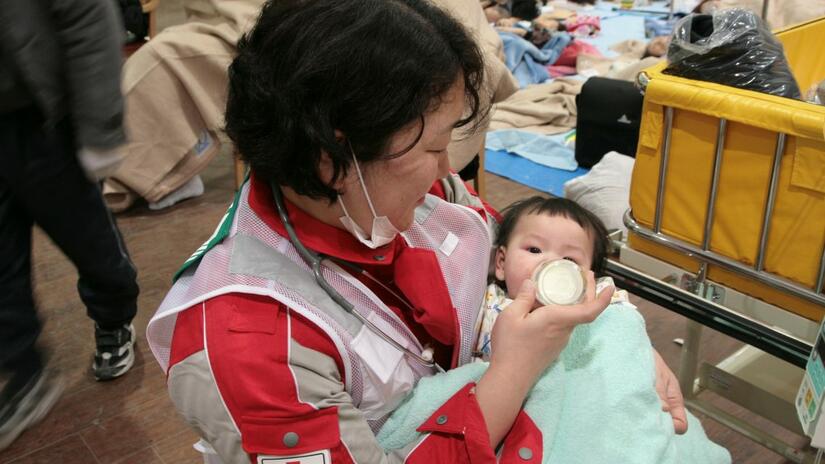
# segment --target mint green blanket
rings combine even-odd
[[[627,303],[613,303],[595,322],[577,327],[559,360],[542,375],[527,399],[525,409],[542,432],[544,463],[633,463],[644,464],[679,463],[726,464],[732,462],[728,451],[712,442],[706,436],[698,419],[688,413],[689,431],[683,435],[675,435],[670,414],[662,411],[660,401],[654,388],[655,376],[652,350],[643,319],[633,306]],[[487,367],[487,363],[472,363],[439,375],[422,379],[380,430],[378,440],[385,449],[398,449],[416,439],[420,434],[415,430],[444,402],[467,383],[479,379]]]

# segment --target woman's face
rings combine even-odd
[[[435,181],[449,174],[449,160],[447,154],[447,146],[450,142],[453,128],[461,118],[465,109],[464,86],[461,79],[442,98],[439,106],[424,116],[424,130],[420,139],[413,148],[401,156],[360,165],[368,193],[378,216],[386,216],[398,230],[405,231],[412,225],[415,208],[423,202],[424,197]],[[372,229],[373,218],[353,165],[344,180],[342,198],[351,216],[368,235]],[[394,135],[390,142],[388,153],[400,152],[414,142],[422,127],[419,120]]]

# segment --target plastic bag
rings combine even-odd
[[[805,97],[805,101],[816,104],[821,105],[825,105],[825,79],[819,83],[812,86],[806,93]]]
[[[712,15],[689,14],[675,25],[667,56],[669,64],[664,73],[696,80],[707,81],[780,96],[801,99],[801,92],[785,57],[783,47],[760,18],[750,11],[739,9],[717,11]]]

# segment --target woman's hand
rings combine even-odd
[[[684,434],[687,430],[688,426],[684,401],[677,377],[667,365],[659,353],[654,349],[654,358],[656,374],[656,382],[655,387],[662,404],[662,410],[669,412],[672,417],[674,428],[676,434]]]
[[[597,296],[595,292],[595,277],[590,271],[587,278],[587,288],[585,300],[580,304],[568,306],[545,306],[533,309],[535,300],[535,286],[529,279],[524,282],[516,298],[497,318],[492,335],[492,345],[490,366],[477,385],[477,397],[490,434],[491,445],[495,448],[510,428],[527,394],[543,371],[557,358],[566,345],[575,326],[595,320],[608,305],[614,291],[613,287],[606,288]]]
[[[512,371],[517,376],[529,383],[528,390],[541,373],[554,361],[565,347],[575,326],[594,321],[608,305],[614,288],[605,289],[599,296],[595,295],[595,279],[593,273],[589,272],[587,278],[585,299],[581,304],[566,306],[545,306],[533,309],[535,302],[535,286],[531,280],[525,280],[515,300],[497,318],[492,335],[491,368],[500,366]]]

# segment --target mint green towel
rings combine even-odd
[[[643,319],[633,306],[627,303],[613,303],[595,322],[577,327],[559,360],[542,375],[527,399],[525,409],[542,432],[544,463],[636,463],[640,464],[681,463],[726,464],[732,462],[728,451],[708,440],[698,420],[688,412],[689,431],[683,435],[675,435],[670,415],[663,411],[654,387],[655,377],[653,353]],[[472,363],[439,375],[422,379],[380,430],[378,440],[385,449],[398,449],[415,440],[420,435],[415,429],[434,413],[437,408],[468,382],[478,380],[487,368],[487,363]]]

